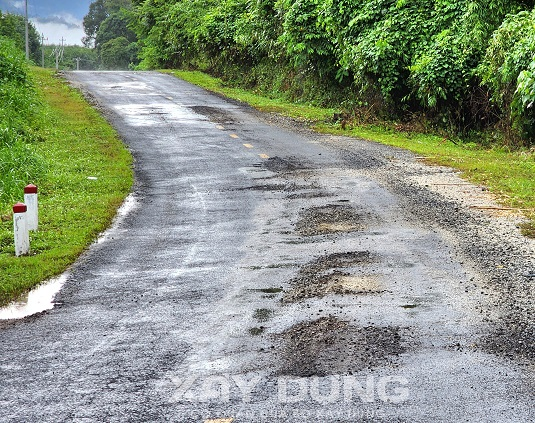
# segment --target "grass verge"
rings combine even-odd
[[[38,130],[41,141],[34,144],[35,152],[45,163],[46,170],[38,180],[28,182],[39,186],[39,231],[31,234],[31,255],[18,258],[14,256],[12,217],[9,204],[0,205],[0,304],[6,304],[46,279],[57,275],[65,271],[111,222],[117,209],[129,192],[133,183],[132,160],[130,153],[119,139],[117,134],[97,111],[87,104],[80,93],[70,87],[50,71],[34,68],[31,73],[34,83],[38,89],[46,118]]]
[[[442,137],[432,135],[409,133],[396,131],[386,126],[365,125],[342,129],[340,125],[331,123],[337,110],[292,103],[283,100],[267,98],[255,93],[243,89],[226,86],[223,81],[198,71],[167,70],[162,72],[170,73],[182,79],[222,95],[247,103],[261,111],[279,113],[286,116],[310,122],[316,131],[326,133],[357,137],[409,150],[425,158],[428,163],[448,166],[461,170],[463,177],[474,183],[484,185],[497,196],[503,206],[522,210],[528,218],[528,222],[523,225],[522,231],[526,236],[535,237],[535,150],[513,150],[501,147],[485,148],[473,143],[454,143]]]

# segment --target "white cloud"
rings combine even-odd
[[[25,8],[25,2],[23,1],[10,1],[12,2],[8,2],[14,7],[18,9],[20,9],[24,10]]]
[[[85,35],[83,28],[82,20],[77,18],[70,14],[60,14],[45,18],[30,18],[36,29],[39,34],[44,34],[45,38],[49,38],[44,44],[60,44],[62,38],[67,41],[63,41],[65,45],[83,45],[81,40]]]

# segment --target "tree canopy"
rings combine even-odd
[[[0,35],[11,39],[19,50],[25,51],[25,16],[6,13],[5,15],[0,9]],[[40,63],[41,59],[40,38],[33,24],[29,21],[29,42],[30,58],[36,63]]]
[[[132,2],[129,0],[97,0],[91,3],[89,11],[83,20],[85,34],[84,45],[94,47],[98,54],[100,61],[100,66],[106,69],[124,69],[137,62],[137,36],[129,27],[132,18],[131,16]],[[120,58],[114,59],[110,54],[120,54]],[[118,46],[122,46],[122,50],[118,50]]]

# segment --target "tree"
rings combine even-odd
[[[136,42],[136,34],[128,28],[129,20],[128,16],[125,11],[120,10],[109,15],[100,25],[95,37],[95,48],[100,49],[102,45],[115,38],[124,37],[130,42]]]
[[[105,8],[104,0],[96,0],[90,4],[89,13],[84,17],[83,22],[84,31],[86,35],[83,40],[85,46],[92,46],[94,42],[99,28],[101,24],[108,16],[108,14]]]
[[[120,12],[123,9],[128,10],[132,8],[132,2],[129,0],[95,0],[90,5],[88,14],[84,17],[83,22],[84,31],[86,35],[84,38],[84,45],[88,47],[94,44],[100,27],[112,14]]]
[[[130,64],[135,59],[137,51],[135,43],[132,43],[124,37],[118,37],[108,41],[101,46],[100,56],[102,66],[107,69],[128,69]]]
[[[18,49],[25,51],[25,19],[22,15],[4,14],[0,10],[0,35],[12,39]],[[33,24],[30,21],[29,26],[29,38],[30,58],[36,63],[40,63],[41,59],[40,46],[40,38]]]

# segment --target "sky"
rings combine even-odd
[[[66,40],[64,45],[82,45],[81,39],[85,35],[83,29],[82,21],[84,16],[88,13],[92,0],[28,0],[28,11],[29,19],[35,26],[39,34],[44,34],[45,40],[45,44],[59,44],[62,37]],[[0,9],[3,13],[8,12],[24,15],[25,11],[25,0],[0,0]]]

